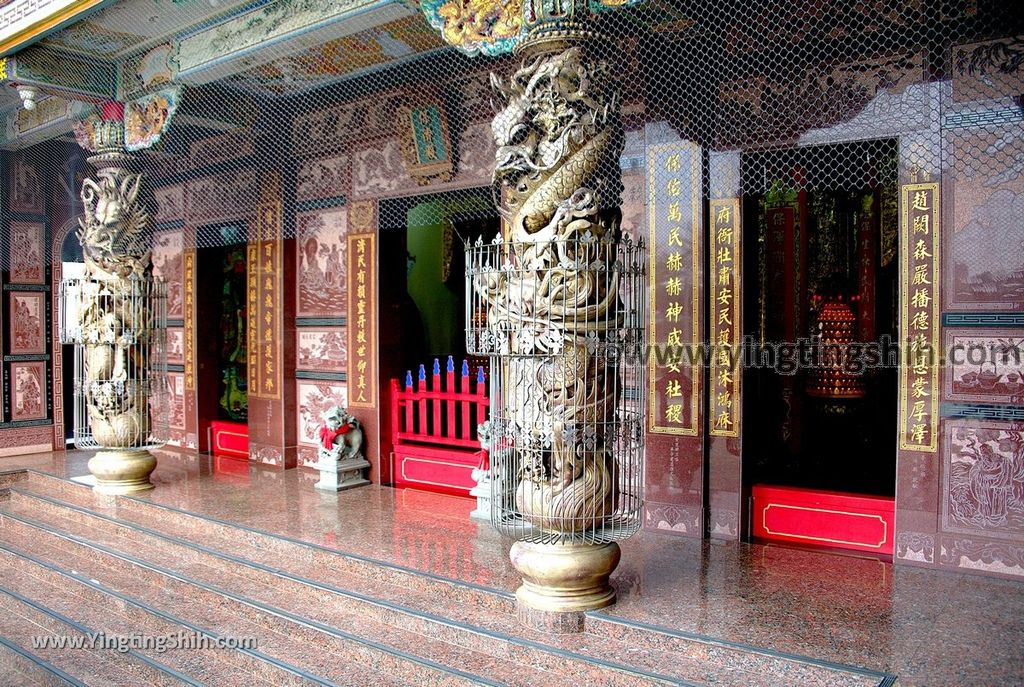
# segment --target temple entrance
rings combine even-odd
[[[380,387],[387,426],[382,435],[383,454],[389,457],[393,485],[465,496],[475,484],[471,475],[479,462],[479,443],[476,439],[476,426],[485,419],[487,392],[486,361],[466,356],[465,242],[490,241],[498,232],[499,223],[488,193],[483,189],[469,197],[444,194],[392,200],[382,203],[381,217],[405,218],[403,226],[380,226]]]
[[[71,344],[61,344],[59,351],[63,373],[61,390],[53,390],[62,394],[64,412],[63,418],[64,445],[74,445],[75,425],[75,396],[74,391],[75,379],[74,370],[75,346]],[[61,278],[83,278],[85,274],[84,256],[81,244],[76,232],[77,224],[64,227],[65,237],[60,249]],[[68,317],[76,317],[73,313]]]
[[[233,223],[200,228],[200,233],[217,235],[199,243],[211,247],[201,248],[197,254],[197,288],[199,293],[208,295],[203,316],[196,322],[197,340],[197,376],[200,431],[205,435],[209,428],[212,434],[212,447],[215,453],[247,458],[248,385],[247,362],[247,258],[245,226]]]
[[[871,141],[860,144],[826,146],[759,157],[758,163],[769,181],[772,168],[787,170],[778,176],[798,183],[767,182],[765,192],[744,196],[744,244],[760,248],[746,251],[744,333],[758,357],[744,372],[744,484],[752,493],[752,534],[769,538],[780,530],[770,523],[780,513],[804,526],[822,513],[839,511],[860,517],[862,509],[891,511],[896,482],[898,359],[898,231],[895,141]],[[803,533],[804,543],[841,546],[850,542]],[[831,520],[823,530],[836,527]],[[812,162],[802,167],[799,158]]]

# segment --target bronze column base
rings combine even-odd
[[[108,495],[120,495],[152,490],[155,486],[149,479],[157,464],[157,459],[149,451],[133,449],[100,450],[88,462],[89,472],[98,479],[93,491]]]
[[[543,544],[516,542],[511,549],[510,556],[512,564],[523,577],[523,583],[516,593],[519,619],[529,626],[549,632],[582,632],[583,612],[609,606],[615,602],[616,593],[609,583],[610,576],[619,562],[621,554],[617,543],[599,544]]]

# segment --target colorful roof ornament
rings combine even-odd
[[[442,34],[446,42],[471,56],[482,55],[494,56],[509,53],[525,33],[523,26],[523,0],[421,0],[421,8],[430,24]]]

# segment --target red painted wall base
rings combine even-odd
[[[393,475],[394,487],[406,487],[454,495],[469,497],[469,492],[476,484],[472,477],[472,472],[480,462],[480,452],[411,445],[396,445],[393,455],[394,470]]]
[[[860,495],[829,491],[761,485],[754,485],[753,490],[753,536],[757,539],[869,552],[892,556],[895,519],[895,498]]]
[[[248,459],[249,455],[248,424],[223,421],[212,421],[211,425],[212,433],[212,451],[213,455],[227,456]]]

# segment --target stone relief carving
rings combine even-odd
[[[947,472],[947,503],[945,508],[946,526],[958,531],[984,532],[988,536],[1024,536],[1024,433],[1016,426],[989,422],[971,426],[952,426],[947,429],[949,457]]]

